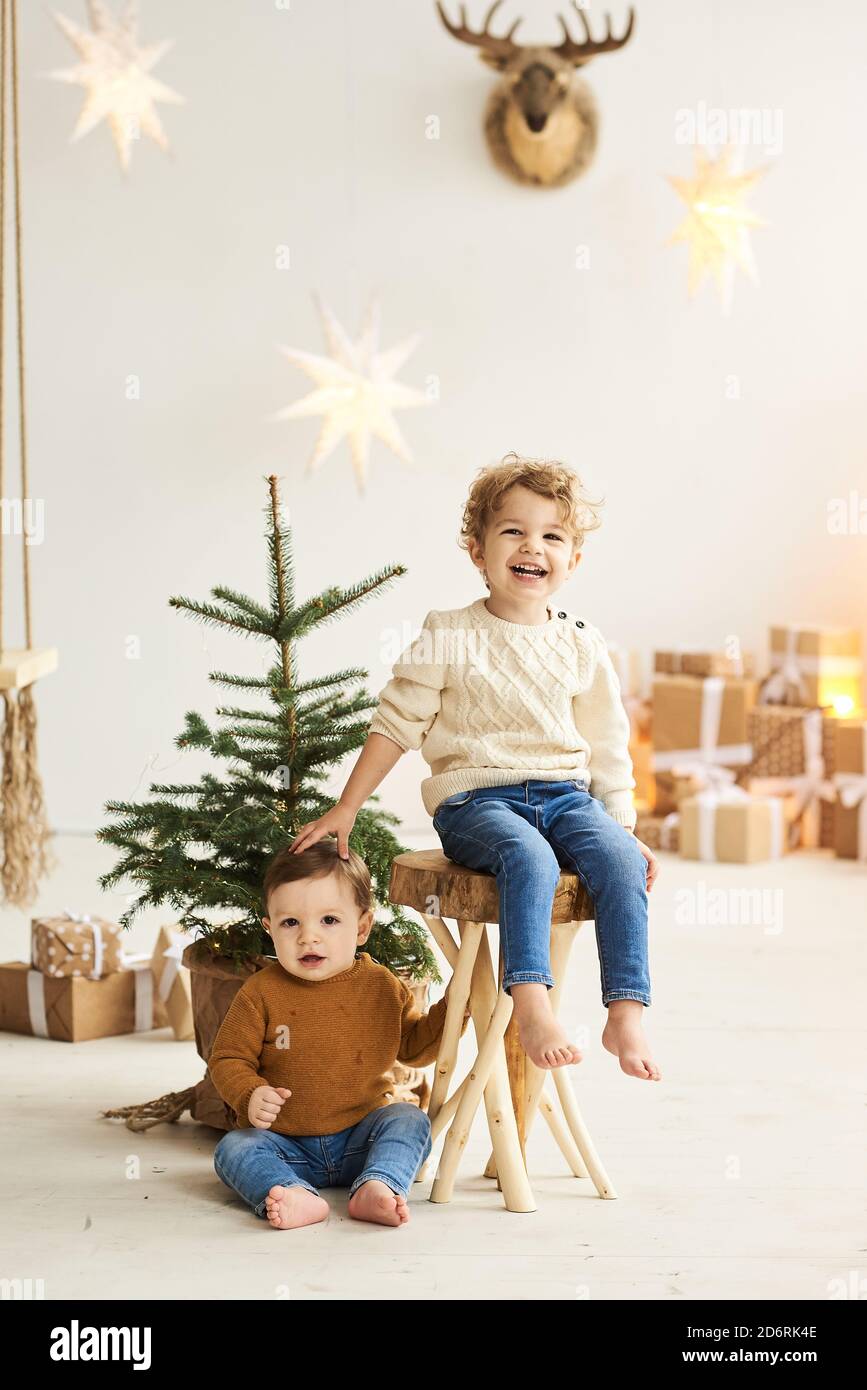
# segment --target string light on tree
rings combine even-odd
[[[695,174],[690,178],[669,177],[669,181],[688,209],[687,216],[671,236],[669,244],[686,242],[689,252],[688,283],[689,296],[693,297],[709,273],[717,284],[724,313],[731,309],[735,271],[740,268],[756,283],[757,275],[750,239],[750,228],[765,225],[761,218],[744,206],[744,198],[766,171],[764,167],[745,174],[732,166],[732,148],[727,146],[714,161],[705,151],[695,149]],[[738,149],[738,166],[742,159],[742,150]]]
[[[132,143],[143,132],[152,138],[161,149],[168,151],[168,141],[154,106],[155,101],[182,103],[185,99],[151,75],[151,70],[175,41],[165,40],[147,47],[138,44],[138,6],[136,0],[128,0],[120,17],[116,17],[102,0],[88,0],[87,7],[91,28],[90,32],[55,11],[53,16],[61,30],[75,48],[82,61],[73,68],[54,71],[49,76],[68,83],[80,84],[86,88],[86,98],[71,138],[73,142],[91,131],[103,118],[108,121],[123,171],[129,168]]]
[[[279,349],[314,382],[316,390],[270,417],[273,421],[323,415],[324,422],[306,471],[313,472],[347,437],[359,491],[364,491],[372,437],[380,440],[404,462],[412,463],[412,457],[392,412],[430,404],[428,396],[393,379],[414,350],[420,337],[416,334],[385,351],[379,351],[380,306],[373,301],[366,314],[360,337],[354,343],[328,307],[317,300],[328,352],[326,356],[284,347]]]

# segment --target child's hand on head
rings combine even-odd
[[[311,847],[326,835],[335,835],[338,843],[338,851],[341,858],[348,858],[348,841],[356,820],[357,812],[338,803],[317,820],[304,825],[289,847],[294,854]]]
[[[270,1128],[279,1113],[282,1106],[291,1095],[291,1091],[284,1087],[274,1087],[263,1085],[253,1091],[248,1104],[248,1119],[253,1127],[264,1129]]]

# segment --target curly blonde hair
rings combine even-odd
[[[597,529],[602,524],[597,509],[604,505],[604,499],[592,500],[586,496],[580,479],[574,471],[558,460],[525,457],[513,451],[504,456],[498,465],[482,467],[473,483],[463,511],[462,526],[458,544],[466,550],[471,539],[482,545],[487,528],[493,521],[507,491],[515,485],[520,485],[555,501],[559,506],[563,526],[572,534],[574,549],[581,550],[587,532]]]

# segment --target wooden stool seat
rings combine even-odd
[[[485,926],[499,923],[499,895],[495,876],[458,865],[437,849],[402,853],[393,859],[389,892],[391,902],[420,913],[453,971],[446,1016],[428,1109],[434,1140],[445,1130],[445,1140],[430,1200],[448,1202],[478,1103],[484,1098],[493,1151],[484,1175],[496,1178],[508,1210],[527,1212],[536,1210],[527,1172],[525,1140],[536,1114],[540,1109],[575,1177],[591,1177],[601,1198],[616,1197],[580,1115],[570,1080],[571,1067],[540,1069],[524,1054],[513,1019],[511,996],[502,990],[502,949],[495,976]],[[571,946],[579,926],[595,916],[591,899],[577,874],[562,871],[552,904],[551,939],[552,1007],[556,1013]],[[449,1095],[465,1008],[468,1000],[478,1047],[475,1063],[460,1085]],[[543,1091],[549,1075],[553,1080],[560,1111]],[[443,919],[452,918],[459,928],[457,942]]]

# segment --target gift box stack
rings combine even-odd
[[[751,654],[672,649],[654,652],[653,713],[653,755],[656,781],[654,812],[662,848],[667,835],[673,848],[674,836],[682,857],[735,862],[752,862],[776,857],[786,849],[785,810],[781,799],[748,791],[738,782],[753,757],[748,724],[758,691]]]
[[[837,800],[834,807],[834,849],[837,856],[867,861],[867,715],[862,712],[858,717],[838,721],[835,731],[835,768],[833,779],[837,793]]]
[[[678,849],[684,857],[749,862],[770,858],[796,847],[833,847],[838,855],[867,859],[867,714],[861,709],[861,652],[858,632],[801,625],[771,627],[769,673],[759,682],[751,655],[674,649],[656,651],[647,742],[653,778],[649,786],[635,770],[636,835],[653,849]]]
[[[31,961],[0,964],[0,1029],[69,1043],[162,1027],[170,1022],[177,1038],[193,1036],[191,1012],[181,1010],[181,994],[190,1000],[189,971],[175,967],[181,951],[173,938],[181,935],[162,929],[153,955],[129,955],[123,950],[121,926],[96,916],[65,911],[62,915],[31,920]]]
[[[831,848],[844,857],[858,857],[858,839],[851,833],[855,822],[843,800],[837,773],[839,768],[846,788],[846,798],[851,801],[858,785],[847,779],[861,775],[859,733],[867,716],[861,710],[862,662],[859,632],[800,624],[770,628],[770,670],[759,690],[757,703],[750,715],[749,734],[755,748],[746,784],[750,790],[784,797],[793,817],[792,843],[807,848]]]

